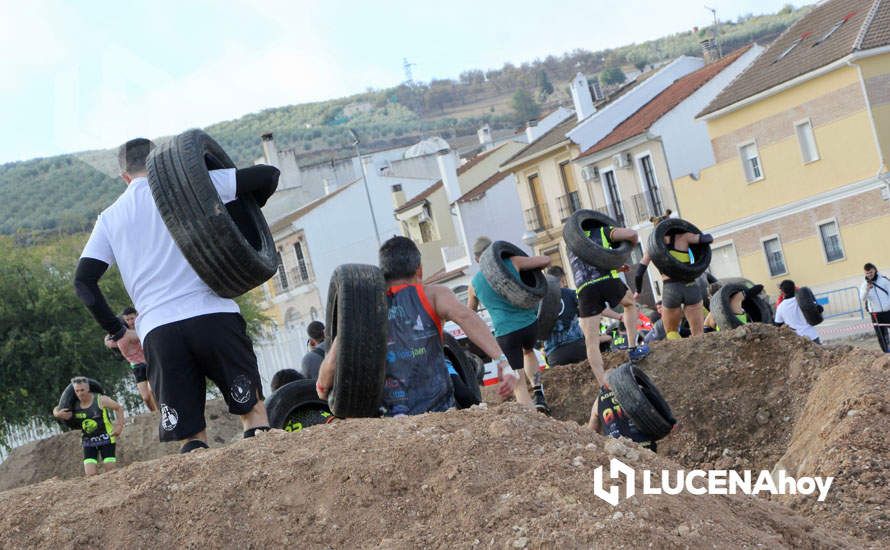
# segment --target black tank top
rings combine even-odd
[[[75,401],[75,405],[72,411],[73,418],[77,420],[80,425],[82,432],[82,442],[85,447],[95,447],[113,443],[115,438],[112,436],[113,430],[107,411],[99,406],[100,394],[93,394],[93,399],[91,405],[85,408],[81,407],[79,399]]]

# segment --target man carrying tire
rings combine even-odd
[[[872,318],[872,323],[882,351],[886,353],[890,352],[890,278],[879,273],[875,265],[867,262],[864,267],[865,279],[860,288],[860,296]]]
[[[443,286],[422,284],[423,275],[420,252],[413,240],[397,235],[386,241],[380,248],[380,266],[387,284],[388,328],[384,389],[382,407],[384,416],[402,416],[444,411],[455,407],[454,391],[445,360],[442,327],[449,320],[458,324],[470,340],[491,357],[498,358],[498,371],[501,381],[498,391],[502,397],[511,393],[519,377],[509,368],[506,357],[482,320],[471,310],[459,302],[451,290]],[[333,386],[340,344],[339,336],[335,336],[322,363],[316,387],[319,398],[326,399]]]
[[[70,380],[76,397],[73,409],[54,407],[53,416],[64,422],[73,419],[82,431],[83,463],[86,477],[98,474],[99,459],[101,456],[104,473],[116,468],[116,439],[124,430],[124,410],[122,406],[107,396],[90,392],[89,379],[79,376]],[[113,423],[108,414],[109,410],[115,411],[115,419]]]
[[[809,339],[818,344],[822,344],[818,333],[814,327],[808,323],[798,303],[796,295],[797,288],[793,280],[785,280],[780,283],[779,288],[782,294],[782,300],[776,310],[775,323],[778,327],[784,324],[793,329],[798,335]]]
[[[252,437],[257,430],[268,430],[268,423],[256,359],[237,303],[213,292],[186,259],[165,224],[149,186],[146,163],[154,143],[139,137],[120,147],[119,162],[127,189],[114,203],[100,214],[78,264],[74,282],[77,295],[125,357],[135,363],[148,361],[151,366],[149,376],[161,413],[159,436],[161,441],[184,441],[181,453],[207,447],[204,414],[207,378],[211,379],[221,391],[231,413],[241,415],[245,437]],[[234,202],[238,196],[252,195],[262,206],[277,188],[278,170],[270,166],[254,166],[246,169],[210,170],[209,177],[222,203]],[[126,289],[139,313],[134,331],[113,315],[97,283],[109,266],[117,262]]]
[[[578,302],[576,293],[571,289],[566,287],[565,272],[560,266],[552,266],[547,270],[548,275],[558,278],[560,282],[561,305],[559,315],[549,336],[543,345],[548,366],[555,366],[575,364],[585,360],[587,355],[583,332],[581,330],[578,320]]]
[[[471,310],[477,311],[480,304],[486,308],[490,315],[495,336],[513,371],[518,375],[518,371],[524,371],[533,389],[533,398],[529,395],[527,385],[522,382],[517,383],[513,391],[517,402],[524,405],[532,405],[541,412],[549,415],[550,409],[546,402],[540,381],[538,360],[533,349],[537,341],[537,308],[522,308],[515,305],[504,296],[497,292],[481,270],[474,275],[468,287],[468,305]],[[509,276],[518,281],[522,271],[538,270],[549,266],[551,259],[546,256],[531,256],[517,256],[494,260],[502,262]],[[480,237],[474,244],[474,255],[478,264],[481,260],[483,255],[492,245],[492,241],[486,237]]]
[[[148,379],[148,364],[144,363],[129,363],[136,382],[137,390],[149,411],[154,412],[158,410],[157,404]],[[138,315],[137,310],[131,306],[127,306],[122,312],[120,317],[126,325],[128,329],[135,330],[135,321]],[[110,349],[118,349],[112,339],[112,335],[108,334],[104,340],[106,346]]]

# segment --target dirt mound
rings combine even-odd
[[[665,395],[681,425],[681,430],[659,444],[659,453],[689,468],[775,470],[784,468],[791,476],[836,476],[827,500],[823,504],[804,496],[779,497],[780,501],[821,523],[874,540],[887,540],[890,535],[890,398],[890,361],[883,355],[846,346],[819,346],[796,336],[792,331],[764,325],[749,325],[734,331],[707,335],[701,338],[654,344],[652,354],[640,364]],[[587,363],[547,371],[543,379],[554,417],[586,424],[595,395],[595,382]],[[614,367],[627,360],[624,353],[607,355],[606,367]]]
[[[744,496],[635,496],[613,507],[592,495],[594,469],[616,456],[636,468],[678,468],[676,463],[624,442],[603,437],[573,423],[559,422],[511,403],[500,406],[395,419],[351,420],[313,427],[298,433],[268,434],[219,449],[161,458],[88,480],[54,480],[0,494],[0,547],[94,546],[103,547],[165,546],[190,547],[375,547],[392,548],[441,547],[593,547],[597,546],[679,548],[730,544],[734,547],[770,546],[821,547],[862,546],[862,542],[823,528],[772,502]]]
[[[70,479],[83,476],[81,437],[80,431],[72,431],[27,444],[12,450],[7,458],[0,466],[0,491],[36,483],[52,478]],[[179,443],[158,444],[158,413],[130,417],[117,447],[118,466],[150,460],[178,452]],[[228,414],[224,400],[209,400],[205,411],[208,427],[208,436],[212,444],[230,443],[242,437],[241,423],[238,417]]]

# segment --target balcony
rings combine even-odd
[[[624,213],[624,208],[620,201],[619,202],[611,203],[609,205],[593,209],[599,212],[614,219],[620,227],[626,227],[627,225],[626,219]]]
[[[573,213],[581,208],[580,199],[577,191],[573,191],[557,198],[560,218],[562,222],[563,222],[570,217]]]
[[[659,190],[655,189],[650,194],[644,193],[640,193],[631,197],[632,211],[635,216],[635,223],[643,223],[653,216],[660,216],[665,212]]]
[[[537,205],[529,209],[525,210],[524,214],[526,226],[529,231],[539,232],[545,230],[550,224],[548,211],[546,205]]]

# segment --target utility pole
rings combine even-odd
[[[348,131],[353,140],[353,144],[357,158],[361,169],[363,182],[372,222],[374,229],[378,249],[380,248],[381,244],[379,229],[374,211],[363,161],[359,148],[360,141],[356,133],[350,128]]]
[[[417,65],[414,63],[409,63],[408,58],[403,58],[403,67],[407,84],[413,84],[413,75],[411,67]]]
[[[722,47],[720,43],[719,36],[719,31],[720,29],[716,9],[708,6],[704,6],[707,10],[711,11],[713,15],[714,25],[714,39],[717,46],[718,52],[718,57],[722,59]]]

